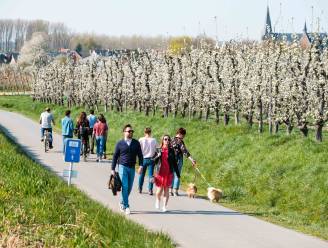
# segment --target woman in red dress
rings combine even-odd
[[[154,180],[156,187],[157,185],[156,200],[155,206],[158,210],[160,207],[160,200],[163,193],[163,206],[162,211],[165,212],[167,211],[167,205],[169,198],[169,189],[172,184],[173,178],[174,177],[173,172],[175,172],[180,179],[180,174],[178,169],[174,151],[170,144],[171,139],[169,135],[163,135],[161,142],[161,146],[158,150],[155,155],[155,161],[156,167],[155,165],[156,174]]]

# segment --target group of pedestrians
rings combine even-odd
[[[80,153],[85,155],[89,153],[89,149],[92,155],[94,152],[94,144],[96,144],[96,151],[97,157],[96,161],[101,162],[103,158],[106,159],[106,143],[108,132],[108,126],[105,118],[103,114],[100,114],[97,118],[94,114],[95,111],[91,110],[89,115],[87,116],[86,112],[81,112],[76,122],[75,127],[73,121],[71,117],[71,111],[66,109],[65,113],[65,117],[61,121],[62,130],[63,146],[63,155],[65,151],[67,139],[73,138],[74,134],[80,139],[83,145],[83,149]],[[41,141],[43,141],[44,131],[46,130],[50,133],[51,137],[49,144],[51,150],[53,148],[52,129],[52,123],[55,125],[53,114],[51,112],[50,108],[46,108],[46,110],[40,115],[41,133]]]
[[[112,159],[111,174],[114,175],[117,166],[122,185],[120,204],[120,211],[130,214],[129,196],[132,190],[135,176],[135,167],[138,158],[139,167],[137,171],[139,175],[138,182],[138,192],[142,193],[145,176],[148,169],[148,191],[149,195],[153,195],[154,183],[157,187],[155,205],[156,209],[160,209],[161,201],[163,197],[162,207],[162,211],[166,213],[169,196],[179,196],[180,181],[180,177],[183,165],[183,156],[186,156],[191,162],[194,167],[196,163],[187,149],[183,140],[186,134],[186,130],[182,127],[177,130],[175,135],[172,139],[168,134],[163,135],[158,146],[156,139],[152,137],[152,128],[146,127],[144,131],[144,136],[138,140],[133,138],[134,131],[131,125],[129,123],[123,127],[123,139],[117,142]],[[71,111],[66,109],[65,116],[61,121],[62,126],[63,148],[63,153],[65,153],[65,146],[68,139],[73,138],[73,133],[81,140],[84,148],[83,154],[87,154],[88,147],[93,155],[94,151],[94,143],[96,143],[97,162],[101,162],[104,157],[105,159],[106,144],[109,128],[103,113],[96,117],[92,109],[87,117],[86,112],[81,112],[78,118],[75,127],[71,115]],[[52,128],[51,123],[54,123],[54,119],[49,107],[40,115],[41,133],[42,138],[45,129],[52,133]],[[53,148],[51,140],[50,147]]]
[[[192,158],[185,145],[183,140],[186,134],[186,130],[182,127],[177,130],[176,135],[173,139],[167,134],[162,136],[159,148],[155,139],[151,137],[151,130],[148,126],[144,131],[144,137],[140,138],[139,141],[133,138],[134,131],[131,125],[124,125],[123,132],[123,139],[117,142],[113,157],[111,174],[115,176],[115,172],[117,165],[119,174],[122,184],[122,188],[120,204],[120,211],[130,215],[129,196],[132,190],[135,174],[135,166],[138,157],[139,166],[138,171],[139,175],[138,186],[138,192],[142,193],[143,184],[147,169],[149,177],[148,190],[149,194],[153,196],[153,184],[157,186],[155,205],[155,209],[160,209],[161,199],[163,197],[162,211],[166,213],[169,196],[172,195],[179,196],[178,192],[180,185],[180,177],[183,164],[183,155],[189,158],[195,167],[197,162]]]

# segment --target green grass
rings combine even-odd
[[[197,160],[201,171],[213,186],[223,189],[224,197],[222,204],[248,214],[328,240],[328,135],[324,131],[324,142],[318,144],[314,139],[313,131],[309,134],[310,138],[304,139],[296,129],[289,137],[283,129],[278,135],[269,135],[267,130],[262,134],[258,134],[255,126],[252,130],[243,124],[237,126],[233,124],[225,127],[221,124],[217,125],[211,121],[207,122],[177,118],[146,117],[141,113],[129,112],[121,113],[111,112],[106,114],[110,128],[108,143],[109,152],[113,151],[116,141],[121,138],[123,125],[130,122],[136,132],[135,137],[142,137],[144,126],[151,126],[157,139],[165,133],[173,135],[178,127],[182,126],[187,129],[186,144],[193,156]],[[32,102],[29,97],[0,97],[0,108],[20,112],[34,119],[38,119],[46,104]],[[193,180],[194,174],[189,161],[185,161],[182,179],[184,185]],[[61,119],[66,108],[52,105],[57,122]],[[198,175],[196,182],[201,194],[206,194],[206,185]],[[81,108],[73,108],[73,118],[75,119]]]
[[[10,141],[0,131],[0,247],[120,247],[174,247],[169,237],[163,234],[152,232],[118,214],[112,212],[98,203],[94,202],[76,188],[67,186],[63,181],[30,159],[14,144]]]

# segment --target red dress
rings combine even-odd
[[[155,179],[154,181],[156,186],[159,187],[170,187],[172,184],[173,178],[173,174],[170,170],[170,167],[168,161],[168,148],[162,148],[161,159],[161,164],[160,169],[157,175],[155,175]]]

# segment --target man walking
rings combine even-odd
[[[91,142],[88,144],[90,144],[91,154],[94,154],[94,148],[95,140],[95,136],[93,135],[93,131],[94,125],[95,125],[97,121],[97,117],[94,114],[94,110],[90,110],[90,113],[87,118],[89,122],[90,130]]]
[[[139,140],[141,148],[143,155],[143,168],[139,176],[139,182],[138,189],[139,193],[142,193],[142,190],[145,176],[147,169],[148,168],[149,168],[148,175],[149,180],[148,187],[148,191],[150,195],[153,195],[153,182],[152,182],[154,167],[154,162],[152,159],[155,154],[156,150],[157,143],[155,139],[151,137],[151,128],[147,127],[144,131],[144,137],[140,138]]]
[[[74,126],[73,121],[70,117],[71,111],[66,109],[65,116],[61,121],[62,127],[63,145],[63,152],[65,155],[66,140],[73,137]]]
[[[172,146],[175,152],[176,157],[178,166],[178,169],[181,176],[181,172],[183,165],[183,155],[184,155],[191,161],[193,166],[196,166],[196,161],[192,158],[183,141],[184,138],[186,134],[186,129],[185,129],[181,127],[177,130],[176,135],[172,141]],[[170,190],[170,194],[175,196],[179,195],[178,191],[180,186],[180,178],[176,175],[178,174],[174,173],[174,179],[172,183],[172,186]],[[174,189],[174,193],[172,189],[172,187]]]
[[[43,142],[43,139],[45,130],[46,130],[50,133],[49,148],[52,149],[53,147],[52,130],[52,122],[55,126],[54,118],[49,107],[47,107],[43,113],[41,113],[39,122],[41,125],[41,142]]]
[[[143,157],[140,144],[138,140],[132,138],[134,132],[130,124],[124,125],[123,131],[124,135],[124,139],[120,140],[116,145],[115,150],[113,157],[111,174],[114,175],[115,173],[116,164],[119,163],[119,175],[122,182],[122,186],[120,208],[121,212],[125,212],[128,216],[130,213],[130,209],[129,202],[128,198],[132,189],[135,173],[135,169],[136,159],[138,156],[139,164],[142,171]]]

